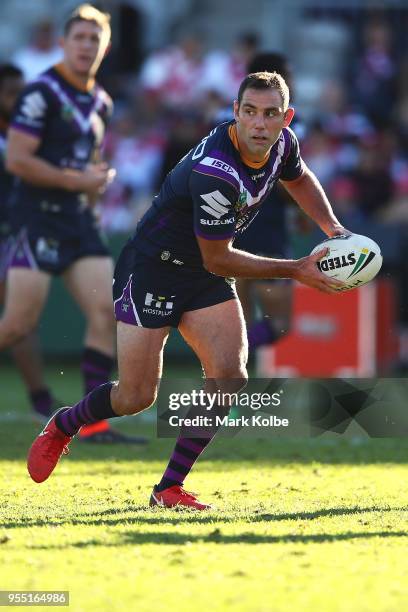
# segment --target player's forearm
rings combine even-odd
[[[342,225],[335,216],[329,201],[320,183],[314,174],[307,168],[303,175],[297,181],[283,182],[284,186],[291,196],[312,220],[329,236],[333,236]]]
[[[230,276],[240,278],[260,279],[279,278],[296,278],[296,261],[275,259],[253,255],[249,253],[235,249],[231,247],[222,257],[208,257],[204,262],[204,267],[210,272],[217,275],[226,277]]]
[[[77,191],[77,181],[78,171],[61,169],[42,159],[34,155],[27,155],[21,156],[15,155],[12,157],[8,157],[6,161],[8,171],[22,179],[24,181],[38,187],[53,188],[63,189],[69,191]]]

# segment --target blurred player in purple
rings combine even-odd
[[[17,67],[11,64],[2,64],[0,68],[0,191],[1,195],[0,206],[0,306],[5,301],[8,260],[12,241],[10,218],[10,197],[14,180],[12,175],[5,169],[5,158],[7,143],[7,131],[15,103],[24,85],[22,71]],[[26,385],[31,406],[35,417],[40,419],[49,418],[56,407],[57,402],[53,397],[44,379],[42,359],[39,348],[37,335],[33,332],[11,347],[13,359]]]
[[[239,278],[237,282],[237,290],[243,309],[248,331],[249,350],[265,345],[272,344],[289,332],[291,322],[293,283],[286,279],[277,281]],[[288,212],[291,199],[288,193],[281,185],[277,185],[246,232],[242,233],[235,242],[236,247],[251,253],[271,257],[285,258],[291,256],[290,234]],[[263,52],[256,55],[248,65],[248,73],[263,71],[276,72],[282,75],[292,92],[291,72],[288,60],[284,55],[276,52]],[[291,123],[291,128],[300,140],[305,128],[300,121],[296,113]],[[258,309],[260,316],[255,316]]]
[[[46,71],[24,88],[16,107],[10,127],[6,160],[8,170],[18,177],[11,210],[14,244],[10,254],[5,309],[0,324],[0,349],[12,346],[35,328],[47,297],[52,275],[61,275],[66,287],[85,315],[87,324],[81,367],[87,392],[109,380],[114,362],[114,323],[111,298],[112,260],[99,232],[93,209],[95,202],[113,177],[113,172],[101,159],[100,151],[107,123],[112,111],[112,102],[109,96],[95,81],[94,77],[110,43],[110,17],[89,5],[80,5],[66,22],[62,42],[64,57],[62,62]],[[100,442],[137,442],[141,441],[112,430],[106,420],[83,428],[80,435],[82,440]],[[64,321],[61,313],[61,326],[69,326],[69,321]]]

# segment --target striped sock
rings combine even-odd
[[[211,427],[194,428],[182,428],[181,434],[178,438],[167,467],[160,482],[157,486],[157,490],[161,491],[169,487],[176,485],[183,485],[185,479],[200,455],[214,438],[220,427],[212,425]],[[230,408],[228,407],[216,406],[212,414],[216,414],[223,416],[229,414]],[[201,412],[194,407],[191,407],[186,415],[192,418]],[[189,437],[194,434],[201,437]]]
[[[53,398],[49,389],[47,388],[43,388],[29,393],[30,402],[34,411],[48,418],[52,412],[53,404]]]
[[[84,382],[84,393],[89,394],[92,390],[109,381],[111,377],[114,361],[112,357],[103,353],[96,349],[86,347],[83,353],[81,363],[81,370]]]
[[[94,423],[103,419],[119,417],[112,409],[110,398],[110,394],[113,383],[109,382],[102,385],[92,391],[87,395],[78,403],[72,407],[57,415],[55,423],[57,427],[68,436],[72,436],[76,434],[83,425]]]
[[[103,353],[96,349],[86,347],[83,353],[81,363],[81,371],[83,376],[84,388],[84,394],[89,394],[92,390],[109,381],[111,377],[111,372],[115,361],[110,356]],[[109,430],[110,426],[107,420],[103,419],[95,423],[84,425],[79,432],[79,436],[84,439],[97,433]]]
[[[179,437],[177,441],[168,465],[159,484],[157,486],[157,490],[161,491],[169,487],[176,485],[183,485],[185,479],[191,470],[195,462],[211,441],[215,435],[216,431],[212,437],[200,438],[193,438]]]

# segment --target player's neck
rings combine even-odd
[[[267,161],[270,155],[270,149],[263,157],[259,159],[254,159],[253,155],[249,151],[245,145],[240,141],[236,125],[231,125],[229,128],[229,135],[233,144],[239,153],[242,160],[247,166],[257,169],[262,167]]]
[[[55,66],[55,68],[64,79],[70,84],[76,88],[80,90],[88,92],[94,87],[95,83],[95,79],[88,74],[79,74],[73,70],[64,60]]]

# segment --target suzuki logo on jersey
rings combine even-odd
[[[43,116],[46,108],[46,102],[41,93],[37,92],[34,92],[27,95],[24,99],[21,108],[22,113],[27,117],[31,119],[38,119]]]
[[[231,202],[218,190],[217,190],[207,194],[201,194],[200,196],[206,203],[206,205],[201,205],[202,209],[217,219],[219,219],[224,215],[229,212],[231,206]]]
[[[207,219],[200,219],[200,224],[209,226],[222,225],[226,225],[235,223],[235,217],[230,217],[226,219],[215,219],[211,220]]]

